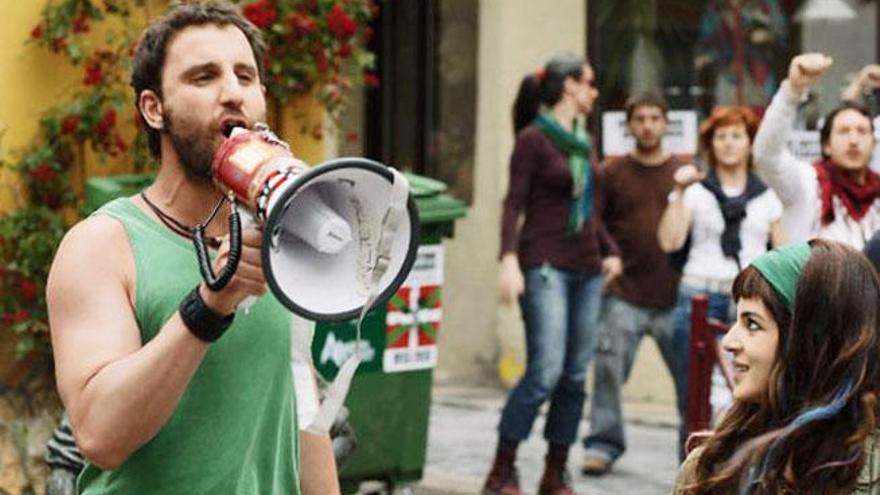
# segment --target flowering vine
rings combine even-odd
[[[360,85],[377,86],[380,82],[373,71],[374,55],[366,48],[373,34],[369,22],[376,14],[378,9],[372,0],[301,0],[295,1],[273,0],[259,0],[242,3],[242,14],[261,29],[268,46],[266,57],[266,85],[270,97],[283,104],[295,96],[311,95],[321,102],[332,120],[337,121],[347,104],[347,95],[352,88]]]

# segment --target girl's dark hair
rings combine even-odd
[[[149,25],[140,38],[133,58],[132,67],[131,85],[134,91],[134,103],[144,129],[147,134],[149,148],[152,155],[158,158],[160,154],[160,131],[149,126],[140,111],[139,104],[140,94],[145,90],[153,90],[161,99],[162,73],[167,54],[167,47],[177,33],[191,26],[201,26],[210,24],[221,26],[233,25],[241,30],[251,46],[261,81],[265,80],[263,63],[265,44],[259,29],[237,11],[230,3],[223,1],[208,1],[175,5],[170,11]]]
[[[536,73],[525,76],[521,82],[513,107],[513,113],[514,135],[518,134],[520,130],[530,124],[535,118],[542,103],[550,107],[558,102],[562,97],[565,79],[571,77],[579,81],[583,75],[583,66],[587,63],[584,58],[570,53],[562,53],[551,58],[544,67]]]
[[[829,157],[824,150],[825,145],[829,142],[835,119],[839,113],[845,110],[854,110],[866,117],[868,120],[872,134],[874,129],[873,122],[870,112],[866,106],[850,100],[845,100],[838,106],[829,112],[825,119],[822,127],[820,130],[820,142],[822,149],[821,153],[824,159],[828,159]]]
[[[759,298],[779,325],[779,336],[775,362],[770,372],[769,385],[765,398],[759,402],[735,401],[716,430],[706,441],[697,463],[694,481],[682,490],[688,494],[703,494],[741,492],[743,482],[751,485],[748,492],[762,494],[791,493],[850,493],[855,486],[866,459],[864,444],[878,426],[878,390],[880,386],[880,339],[877,334],[880,329],[880,282],[868,261],[854,249],[837,242],[816,239],[811,241],[812,251],[799,279],[793,312],[789,312],[779,295],[755,268],[748,267],[738,275],[733,288],[734,299]]]

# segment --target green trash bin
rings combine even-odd
[[[349,420],[357,438],[357,448],[352,458],[339,472],[344,493],[353,493],[364,480],[385,482],[389,488],[420,480],[425,462],[429,411],[431,399],[432,370],[437,360],[437,335],[441,317],[443,252],[441,240],[454,234],[454,221],[466,214],[466,204],[448,194],[444,183],[430,178],[406,173],[420,216],[420,243],[418,256],[409,277],[389,303],[368,313],[362,326],[361,343],[362,362],[353,380],[346,404],[350,412]],[[327,379],[334,379],[338,368],[354,351],[355,331],[354,321],[336,323],[318,323],[312,348],[315,367]],[[122,175],[109,177],[93,177],[86,181],[83,214],[89,214],[111,199],[135,194],[150,184],[155,177],[151,175]]]
[[[421,237],[418,255],[410,275],[386,307],[377,308],[368,313],[362,326],[361,343],[362,362],[353,380],[346,403],[350,413],[349,420],[357,438],[357,447],[351,460],[341,468],[340,479],[344,493],[354,493],[363,481],[381,481],[389,488],[417,481],[421,478],[425,462],[433,367],[437,358],[437,335],[440,325],[442,301],[443,254],[442,239],[453,235],[454,220],[464,216],[466,208],[463,202],[445,193],[446,185],[440,181],[406,173],[419,212]],[[317,324],[312,348],[315,367],[326,379],[334,379],[340,365],[353,353],[355,338],[354,322]]]
[[[85,181],[85,198],[82,210],[83,216],[87,216],[104,204],[116,198],[132,196],[150,185],[156,176],[150,174],[133,174],[129,175],[103,176],[91,177]]]

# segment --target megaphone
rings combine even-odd
[[[276,298],[289,310],[311,321],[339,321],[355,318],[391,298],[407,276],[415,260],[419,233],[417,211],[404,175],[376,161],[362,158],[344,158],[331,160],[313,168],[294,158],[288,147],[263,125],[253,132],[237,127],[217,150],[212,166],[214,181],[233,203],[233,215],[230,219],[230,252],[227,264],[219,275],[214,275],[203,243],[198,245],[204,234],[196,228],[195,239],[203,278],[212,290],[219,290],[228,282],[235,270],[240,254],[240,226],[236,213],[239,204],[263,228],[262,259],[265,278]]]

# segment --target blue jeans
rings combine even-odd
[[[540,407],[547,399],[551,400],[543,435],[551,444],[570,445],[576,440],[578,426],[583,414],[586,368],[593,352],[603,279],[600,274],[587,274],[557,269],[546,263],[541,266],[528,269],[525,273],[525,293],[519,298],[525,328],[527,359],[525,374],[511,391],[503,409],[498,429],[500,436],[522,441],[528,437]]]
[[[604,301],[594,369],[593,397],[591,405],[590,432],[584,440],[585,455],[613,461],[623,454],[626,448],[623,418],[621,408],[621,391],[630,374],[639,344],[645,335],[649,334],[655,339],[665,363],[674,379],[680,414],[685,381],[680,372],[681,367],[682,347],[686,348],[687,342],[679,342],[680,336],[676,335],[674,324],[674,308],[659,309],[635,305],[615,296],[607,296]]]

